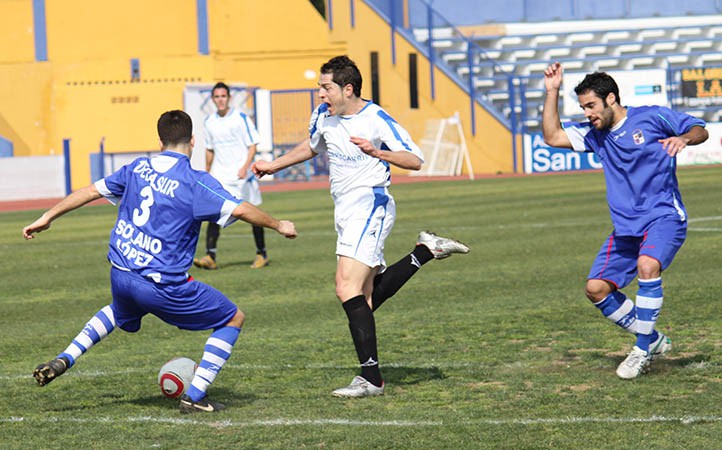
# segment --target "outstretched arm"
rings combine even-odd
[[[663,149],[672,157],[676,156],[679,153],[688,145],[694,145],[699,144],[707,140],[709,135],[707,130],[701,126],[696,125],[692,127],[688,132],[678,136],[674,136],[659,140],[663,145]]]
[[[555,62],[544,71],[544,77],[546,93],[542,114],[542,127],[544,140],[549,146],[564,148],[572,148],[572,144],[563,129],[561,125],[558,109],[559,91],[562,82],[563,68],[559,62]]]
[[[34,234],[49,229],[51,224],[55,219],[92,201],[101,198],[102,196],[94,185],[89,185],[70,194],[45,213],[33,223],[23,228],[23,237],[26,239],[34,239]]]
[[[421,170],[422,162],[417,156],[410,152],[402,151],[385,151],[374,148],[370,141],[357,137],[351,137],[350,140],[353,144],[357,145],[363,152],[370,156],[380,159],[403,169],[412,170]]]
[[[312,158],[317,155],[311,150],[310,143],[310,139],[306,139],[290,151],[270,162],[261,160],[257,161],[252,164],[251,169],[256,176],[260,178],[265,175],[273,174],[283,169]]]
[[[242,220],[253,225],[269,228],[288,238],[292,239],[297,236],[295,226],[292,222],[285,220],[279,220],[274,218],[259,208],[247,202],[243,202],[235,208],[232,214],[235,218]]]

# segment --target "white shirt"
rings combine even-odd
[[[349,140],[353,136],[363,138],[371,142],[374,148],[389,151],[406,151],[411,152],[423,161],[423,155],[420,149],[412,140],[408,132],[380,107],[369,101],[360,112],[347,116],[329,116],[327,104],[323,103],[313,112],[309,126],[311,148],[316,153],[327,152],[329,159],[331,192],[332,196],[337,197],[359,187],[386,187],[390,185],[390,167],[389,163],[368,155]]]
[[[204,122],[205,128],[206,148],[214,151],[214,157],[210,170],[210,174],[223,183],[230,183],[239,179],[238,172],[246,161],[249,147],[259,143],[259,135],[253,123],[245,113],[231,108],[224,116],[220,116],[217,112],[208,116]]]

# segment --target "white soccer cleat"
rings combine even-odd
[[[454,253],[460,253],[464,254],[469,252],[469,248],[462,243],[453,239],[442,237],[431,232],[423,231],[419,233],[417,245],[424,245],[430,250],[435,259],[443,259],[448,257]]]
[[[632,379],[636,378],[647,371],[651,358],[647,355],[649,354],[635,345],[632,350],[622,363],[617,367],[616,374],[623,379]]]
[[[332,395],[337,397],[356,398],[374,396],[379,396],[384,394],[384,383],[380,388],[374,385],[361,376],[356,376],[352,381],[350,385],[346,387],[337,389],[333,391]]]
[[[660,332],[658,332],[659,335],[657,340],[650,345],[650,361],[657,357],[665,354],[672,349],[672,342],[670,338],[664,334]]]

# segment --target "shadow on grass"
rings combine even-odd
[[[396,385],[411,385],[426,381],[443,379],[444,377],[443,373],[438,367],[423,368],[407,367],[383,367],[382,365],[381,370],[385,381],[390,382]]]
[[[685,367],[689,366],[702,365],[711,361],[711,356],[707,354],[700,353],[694,354],[676,357],[674,355],[662,357],[654,360],[654,364],[663,364],[669,366]]]
[[[257,399],[256,395],[250,394],[238,395],[234,390],[222,389],[213,389],[209,394],[209,398],[224,404],[228,407],[242,407],[254,403]],[[126,403],[146,407],[151,406],[156,407],[166,407],[169,405],[174,408],[178,407],[179,399],[164,398],[160,392],[157,395],[124,399],[117,399],[116,402],[121,403]]]
[[[231,261],[220,263],[218,264],[219,268],[219,269],[235,267],[244,267],[250,269],[248,270],[252,270],[250,266],[253,262],[252,258],[251,260],[239,260]],[[269,267],[271,263],[272,265],[272,261],[269,261]]]
[[[685,368],[699,366],[703,366],[710,362],[713,358],[708,354],[701,353],[693,354],[686,354],[677,356],[673,353],[655,357],[651,366],[657,367],[680,368]],[[594,359],[608,362],[609,363],[604,365],[618,365],[624,360],[626,356],[611,355],[599,352],[589,356]]]

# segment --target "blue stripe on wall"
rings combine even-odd
[[[198,52],[203,55],[208,55],[209,53],[208,19],[207,0],[197,0],[197,17],[198,39]]]
[[[33,15],[34,27],[35,49],[35,61],[48,61],[47,50],[46,16],[45,11],[45,0],[33,0]]]

